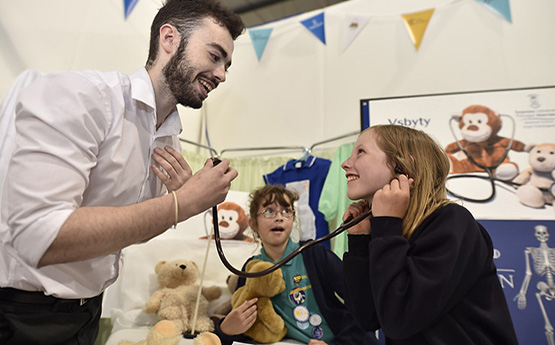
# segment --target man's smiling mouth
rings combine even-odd
[[[202,79],[199,79],[199,82],[201,85],[205,90],[207,94],[214,89],[214,85]]]

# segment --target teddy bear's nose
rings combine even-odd
[[[545,160],[545,158],[543,157],[539,157],[536,159],[540,162],[546,161]]]
[[[186,265],[182,264],[178,266],[183,270],[186,269]]]

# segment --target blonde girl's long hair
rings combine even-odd
[[[396,165],[410,178],[414,180],[411,186],[409,207],[403,221],[402,228],[404,237],[409,239],[417,227],[433,212],[438,208],[449,203],[447,196],[445,183],[450,169],[449,160],[445,152],[437,142],[425,132],[398,125],[377,125],[369,128],[380,149],[386,154],[392,171]]]

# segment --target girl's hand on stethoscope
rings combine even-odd
[[[410,199],[410,187],[414,180],[402,174],[399,175],[388,184],[374,194],[372,205],[372,212],[374,217],[383,216],[403,218],[407,211]]]
[[[152,163],[151,167],[156,175],[162,182],[170,193],[180,188],[192,175],[192,170],[181,154],[171,147],[167,146],[163,149],[159,148],[155,148],[151,158],[161,167],[159,167]]]
[[[348,207],[343,216],[342,219],[344,221],[348,219],[353,219],[362,214],[370,210],[369,203],[365,200],[353,203]],[[346,230],[350,234],[359,234],[357,235],[366,234],[370,234],[370,217],[363,220],[356,225]]]

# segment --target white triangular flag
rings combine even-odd
[[[367,24],[370,18],[370,15],[347,15],[343,24],[344,25],[343,46],[342,51],[343,53],[346,49]]]

